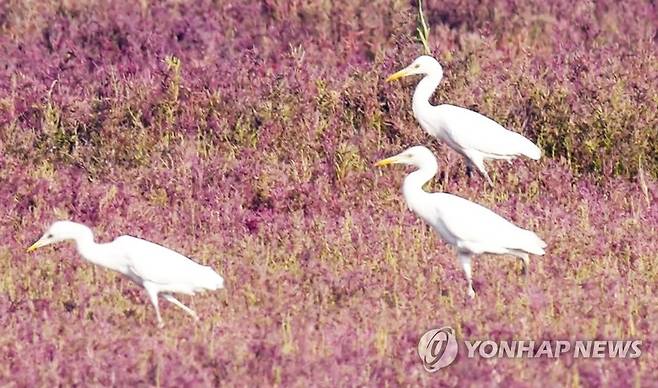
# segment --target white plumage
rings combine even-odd
[[[508,130],[499,124],[485,116],[473,111],[457,106],[446,104],[435,106],[431,105],[429,100],[443,78],[443,71],[441,65],[433,58],[429,56],[421,56],[410,65],[387,78],[388,81],[415,74],[424,74],[425,76],[418,84],[413,95],[412,108],[415,117],[426,132],[442,140],[450,147],[464,156],[467,160],[470,167],[476,167],[492,186],[493,182],[486,171],[485,160],[496,159],[511,160],[518,156],[523,155],[535,160],[541,159],[541,150],[531,141],[519,134]]]
[[[428,148],[421,146],[415,146],[397,155],[377,162],[377,166],[392,164],[403,164],[416,166],[417,170],[409,174],[404,180],[403,189],[404,198],[409,208],[435,229],[445,242],[455,247],[468,283],[467,293],[471,298],[475,294],[472,286],[471,259],[473,255],[486,253],[514,255],[522,260],[525,270],[529,263],[529,254],[543,255],[546,244],[535,233],[518,227],[485,207],[455,195],[444,193],[428,193],[421,188],[436,174],[438,168],[436,159]]]
[[[73,240],[80,255],[90,262],[121,273],[145,289],[155,309],[159,326],[163,325],[158,303],[158,293],[168,301],[179,307],[198,321],[197,314],[174,297],[171,293],[181,293],[190,295],[207,290],[216,290],[224,287],[224,279],[210,267],[201,265],[182,255],[172,250],[152,242],[130,236],[121,236],[109,243],[95,243],[92,231],[84,225],[68,221],[59,221],[52,224],[40,239],[28,248],[28,252],[50,244],[66,240]]]

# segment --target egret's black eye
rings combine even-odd
[[[49,234],[45,237],[49,239],[53,237],[53,235],[51,234]]]

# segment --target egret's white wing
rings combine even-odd
[[[168,248],[152,242],[131,236],[122,236],[113,241],[124,253],[128,260],[128,266],[133,273],[145,281],[162,285],[190,286],[191,290],[204,288],[209,289],[220,288],[223,281],[219,275],[209,267],[198,264],[185,256]]]
[[[491,119],[481,114],[458,106],[444,104],[431,108],[435,111],[433,115],[437,117],[435,125],[442,128],[444,132],[443,136],[449,137],[448,141],[455,144],[462,150],[474,150],[484,154],[491,158],[508,156],[525,155],[534,159],[539,159],[541,152],[537,146],[529,140],[516,132],[510,131]]]
[[[460,244],[472,247],[478,247],[477,250],[493,253],[504,253],[509,249],[517,249],[543,255],[543,249],[546,245],[535,233],[518,227],[485,207],[455,195],[444,193],[431,194],[434,211],[435,221],[440,223]]]

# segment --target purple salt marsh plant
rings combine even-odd
[[[486,385],[493,383],[515,385],[649,385],[658,378],[654,344],[658,311],[655,303],[658,176],[656,83],[655,6],[645,1],[578,3],[557,0],[546,2],[423,2],[432,54],[444,64],[445,80],[434,98],[478,111],[537,140],[546,155],[539,163],[499,164],[491,176],[499,185],[490,191],[467,183],[461,160],[420,131],[411,113],[408,87],[385,85],[384,77],[420,54],[422,48],[414,39],[417,11],[412,4],[377,1],[365,3],[279,2],[43,2],[38,5],[14,0],[0,4],[0,309],[0,381],[22,385],[217,385]],[[399,192],[402,176],[375,172],[372,163],[414,144],[427,144],[438,157],[440,173],[427,190],[451,192],[477,202],[544,237],[551,250],[531,263],[527,279],[520,280],[515,264],[504,265],[486,256],[475,263],[477,298],[469,303],[462,293],[466,284],[449,248],[407,210]],[[124,233],[160,243],[222,270],[229,292],[182,300],[205,318],[192,329],[183,311],[164,305],[167,329],[158,331],[142,293],[114,274],[87,266],[68,245],[32,257],[22,253],[54,219],[75,219],[92,227],[102,242]],[[415,351],[420,337],[427,329],[451,324],[462,338],[481,339],[497,336],[521,339],[641,338],[643,355],[637,360],[522,359],[482,360],[461,359],[437,374],[426,374]]]

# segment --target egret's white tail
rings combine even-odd
[[[509,153],[512,155],[523,155],[534,160],[540,160],[542,153],[541,149],[530,140],[525,137],[519,133],[511,131],[509,131],[510,134],[505,140],[509,148]]]
[[[541,149],[529,140],[526,139],[528,143],[526,143],[520,153],[534,160],[538,160],[540,159],[542,154]]]
[[[219,289],[224,288],[224,279],[216,272],[212,268],[208,266],[204,266],[205,271],[202,273],[200,281],[204,288],[210,290],[215,290]]]
[[[529,231],[525,231],[527,232],[527,238],[524,244],[523,248],[526,252],[531,253],[537,255],[542,255],[546,254],[544,248],[548,247],[547,246],[546,242],[545,242],[533,232]]]

